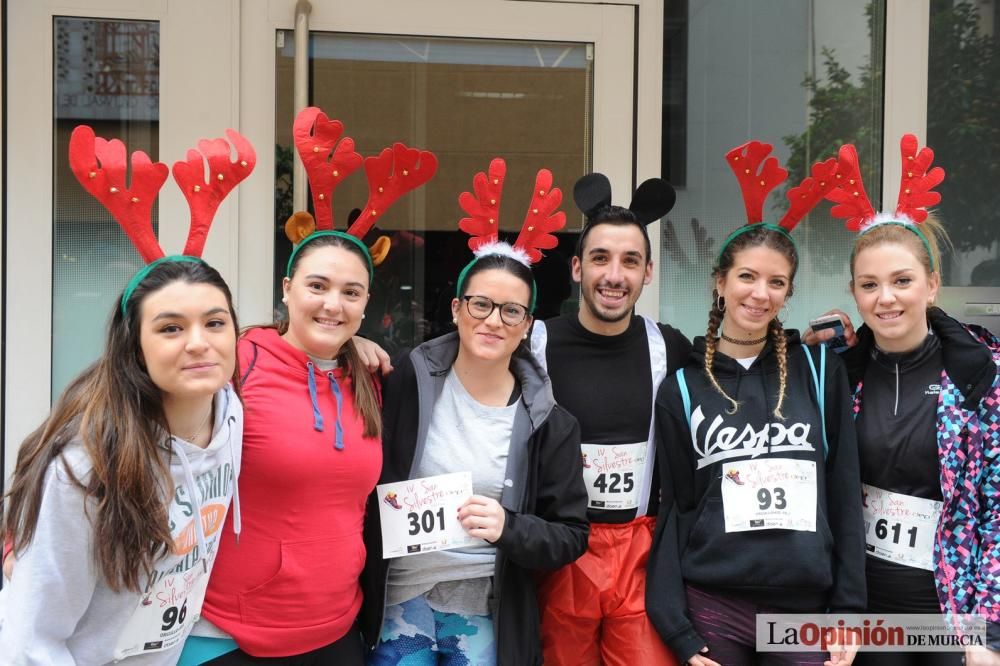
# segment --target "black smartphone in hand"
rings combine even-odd
[[[810,328],[815,332],[828,329],[834,330],[834,337],[824,342],[833,352],[840,353],[848,349],[849,347],[844,336],[844,325],[839,315],[834,314],[830,315],[826,315],[810,320]]]

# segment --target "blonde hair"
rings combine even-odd
[[[940,220],[934,214],[929,214],[925,221],[917,225],[898,223],[886,223],[878,224],[866,231],[861,233],[855,238],[850,259],[851,280],[854,280],[856,258],[863,250],[885,244],[895,243],[906,247],[919,261],[929,275],[936,271],[940,272],[941,262],[940,247],[951,247],[951,242]]]

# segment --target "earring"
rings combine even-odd
[[[717,294],[716,301],[716,309],[720,312],[725,312],[725,307],[726,309],[725,303],[723,297],[719,294]]]
[[[453,324],[456,324],[457,326],[457,317],[454,317],[453,320]]]
[[[362,320],[365,319],[366,315],[364,312],[361,317]]]
[[[528,335],[526,332],[522,337],[523,340],[527,340],[528,339]]]

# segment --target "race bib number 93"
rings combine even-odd
[[[812,532],[816,530],[817,474],[815,461],[776,458],[772,459],[738,461],[725,463],[723,468],[722,489],[726,532],[736,532],[769,529],[782,529]]]

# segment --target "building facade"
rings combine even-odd
[[[575,310],[577,294],[569,285],[569,260],[582,220],[570,201],[576,178],[593,169],[608,174],[619,202],[626,203],[636,182],[661,174],[676,185],[679,203],[667,218],[651,227],[656,277],[639,302],[638,311],[674,323],[691,336],[704,330],[714,252],[727,233],[745,220],[738,188],[722,157],[728,149],[751,138],[771,142],[795,185],[811,162],[832,155],[843,140],[857,143],[871,201],[892,208],[900,176],[898,137],[909,131],[933,147],[948,175],[940,211],[955,245],[945,258],[943,304],[961,318],[991,323],[1000,310],[1000,229],[995,182],[1000,182],[1000,54],[996,0],[420,0],[7,0],[3,17],[3,345],[3,477],[9,476],[18,444],[41,420],[60,389],[98,354],[110,305],[141,261],[111,218],[79,186],[68,169],[66,151],[72,127],[82,123],[170,165],[201,139],[235,127],[257,146],[257,169],[221,207],[205,255],[232,286],[242,324],[263,323],[280,315],[279,281],[290,248],[282,229],[285,218],[307,200],[290,141],[295,109],[312,103],[342,121],[363,155],[374,155],[397,140],[436,152],[440,170],[430,185],[400,201],[379,225],[394,247],[378,273],[364,333],[398,349],[446,330],[455,277],[468,258],[457,199],[495,155],[505,157],[509,168],[500,226],[513,234],[520,227],[537,169],[550,168],[562,190],[569,223],[559,245],[538,267],[541,317]],[[785,323],[796,328],[833,306],[852,312],[847,264],[851,235],[822,211],[796,229],[803,261]],[[181,193],[168,181],[153,213],[161,244],[169,254],[182,249],[189,218]],[[338,225],[368,197],[364,174],[358,171],[335,194]],[[769,214],[780,215],[786,203],[780,188],[767,202]]]

